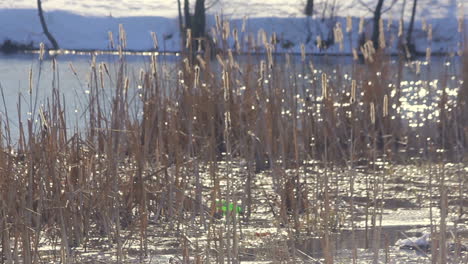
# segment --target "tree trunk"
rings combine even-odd
[[[185,24],[185,28],[184,30],[191,28],[191,17],[190,13],[189,0],[184,0],[184,12]]]
[[[304,15],[311,17],[313,14],[313,5],[314,1],[312,0],[307,0],[307,1],[304,13],[306,14]]]
[[[54,49],[57,50],[59,49],[59,46],[57,42],[50,32],[49,31],[43,15],[42,5],[41,0],[37,0],[38,10],[38,12],[40,20],[44,33],[51,43]]]
[[[182,34],[183,32],[184,27],[182,11],[181,6],[181,0],[177,0],[178,8],[178,13],[179,25],[179,29]]]
[[[413,2],[413,6],[412,11],[411,18],[407,33],[406,42],[408,48],[411,55],[413,55],[415,52],[415,46],[413,42],[412,41],[412,34],[414,26],[415,14],[416,14],[417,0],[414,0]]]
[[[205,9],[205,1],[203,0],[196,0],[195,8],[195,12],[193,18],[193,27],[192,32],[194,37],[197,38],[201,38],[205,36],[205,26],[206,22]]]
[[[372,39],[374,46],[375,50],[379,48],[379,33],[380,35],[379,28],[379,22],[381,18],[381,13],[383,5],[384,0],[379,0],[377,4],[376,8],[374,12],[373,25],[373,32]]]

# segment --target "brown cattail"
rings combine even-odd
[[[123,24],[119,24],[119,36],[120,44],[123,50],[124,49],[127,47],[127,39],[125,30],[123,26]]]
[[[211,30],[211,34],[212,40],[214,44],[217,44],[217,41],[216,34],[217,36],[216,29],[212,27]]]
[[[342,51],[344,46],[343,45],[343,35],[341,25],[341,23],[337,22],[339,23],[336,23],[335,27],[333,31],[334,31],[334,38],[337,43],[339,43],[339,47],[340,51]]]
[[[191,69],[189,60],[187,59],[189,58],[185,58],[184,60],[183,58],[183,62],[185,67],[186,72],[191,73]]]
[[[285,56],[286,67],[290,68],[289,67],[291,66],[290,58],[290,54],[288,53],[286,53]]]
[[[223,80],[224,96],[224,100],[227,101],[229,100],[229,91],[230,85],[229,76],[229,72],[224,70],[223,73]]]
[[[151,58],[151,66],[152,74],[155,75],[157,71],[157,57],[154,55],[152,55]]]
[[[328,96],[327,95],[327,77],[326,73],[322,73],[322,95],[325,100]]]
[[[356,80],[352,80],[351,85],[351,91],[350,102],[352,105],[355,101],[356,103],[356,89],[357,83],[356,85]]]
[[[386,93],[383,100],[383,117],[389,116],[388,115],[388,96]]]
[[[358,60],[359,59],[357,50],[354,48],[352,50],[353,55],[353,59],[356,60]]]
[[[316,44],[318,49],[321,49],[322,47],[322,43],[321,36],[319,35],[317,35],[316,40]]]
[[[348,15],[346,19],[346,32],[349,33],[352,31],[352,19],[350,15]]]
[[[187,29],[186,40],[186,48],[188,49],[191,45],[192,37],[192,33],[191,29]]]
[[[426,60],[429,64],[431,60],[431,49],[432,48],[428,47],[426,49]]]
[[[41,61],[43,60],[45,51],[45,46],[43,42],[40,43],[39,59]]]
[[[127,76],[125,79],[124,93],[127,94],[129,87],[129,79]]]
[[[206,62],[202,57],[202,56],[198,54],[196,57],[197,61],[198,59],[199,65],[200,65],[202,69],[206,69]]]
[[[258,80],[257,81],[259,86],[261,86],[266,76],[266,64],[264,60],[261,60],[260,64],[260,68],[259,72],[260,76]]]
[[[200,73],[200,68],[197,64],[194,68],[195,74],[195,79],[194,83],[195,87],[199,87]]]
[[[230,34],[230,25],[229,21],[224,21],[223,24],[223,40],[227,40],[229,38]]]
[[[379,22],[379,46],[382,50],[383,49],[386,47],[385,39],[384,24],[383,19],[380,19]]]
[[[218,63],[223,67],[221,68],[225,68],[226,67],[223,59],[222,59],[220,54],[218,54],[217,53],[216,58],[218,61]]]

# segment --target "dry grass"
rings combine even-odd
[[[173,81],[163,74],[157,57],[153,55],[149,67],[133,78],[123,55],[113,67],[115,75],[110,72],[111,65],[93,63],[90,72],[90,90],[85,128],[71,127],[66,114],[66,104],[56,80],[58,72],[55,66],[51,98],[39,109],[22,109],[22,101],[18,101],[19,117],[27,110],[40,119],[39,126],[31,120],[19,120],[19,142],[12,142],[7,109],[0,115],[0,192],[1,196],[0,219],[2,259],[4,263],[41,263],[50,258],[40,251],[40,244],[47,239],[56,247],[55,260],[64,263],[73,262],[72,249],[93,247],[93,239],[99,237],[114,250],[117,262],[125,262],[125,244],[132,239],[139,242],[139,253],[142,258],[148,254],[152,227],[164,225],[175,237],[180,238],[180,254],[184,261],[230,263],[238,263],[242,254],[239,240],[242,235],[242,225],[248,222],[256,206],[254,196],[257,173],[263,172],[269,179],[276,198],[268,201],[275,223],[286,229],[290,240],[306,233],[321,236],[325,263],[333,263],[333,233],[349,222],[353,231],[357,220],[354,201],[356,172],[368,171],[365,181],[365,230],[380,230],[385,184],[389,178],[392,165],[405,163],[410,156],[428,160],[425,165],[441,168],[427,184],[431,196],[439,197],[442,216],[433,233],[440,232],[440,254],[435,254],[443,264],[447,257],[445,246],[446,212],[449,203],[443,166],[446,161],[464,162],[468,131],[466,117],[468,55],[464,55],[464,83],[456,105],[448,105],[445,93],[439,103],[441,112],[436,141],[409,141],[418,131],[407,129],[402,122],[403,117],[392,105],[400,106],[399,84],[392,86],[394,76],[401,80],[403,62],[393,65],[383,50],[368,53],[364,64],[354,63],[350,81],[342,77],[340,65],[335,66],[336,73],[314,72],[311,57],[305,57],[295,65],[279,63],[280,57],[271,53],[274,47],[263,33],[261,42],[270,53],[263,56],[252,54],[257,48],[252,42],[234,52],[227,48],[227,38],[220,33],[216,60],[211,60],[211,52],[198,55],[184,54],[177,67],[177,80]],[[308,255],[299,250],[284,251],[284,244],[274,242],[271,257],[280,263]],[[241,204],[245,212],[241,218],[228,214],[223,216],[216,203],[222,200]],[[349,214],[340,214],[340,207],[343,177],[349,185]],[[459,175],[457,188],[460,201],[466,198],[466,172]],[[207,243],[201,247],[186,234],[197,230],[206,235]],[[242,190],[234,190],[238,175],[242,175]],[[466,215],[460,204],[459,219]],[[34,91],[30,90],[30,102],[34,102]],[[410,149],[428,149],[424,154]],[[336,173],[346,167],[347,173]],[[221,216],[225,221],[219,226]],[[392,89],[398,89],[391,97]],[[378,259],[378,247],[374,252]]]

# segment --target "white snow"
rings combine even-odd
[[[426,232],[420,237],[410,237],[405,239],[401,239],[396,242],[396,245],[400,247],[401,248],[412,248],[427,249],[430,245],[430,233]]]
[[[123,24],[127,34],[127,48],[134,50],[147,50],[153,47],[150,31],[157,32],[161,50],[174,51],[179,50],[180,42],[178,31],[177,6],[176,0],[56,0],[43,0],[43,7],[50,31],[54,34],[63,49],[105,49],[109,47],[108,32],[112,31],[116,39],[118,35],[118,25]],[[263,28],[268,35],[275,31],[281,39],[293,42],[292,52],[300,52],[300,43],[305,43],[309,39],[306,48],[308,52],[319,52],[313,45],[317,35],[326,38],[331,27],[340,21],[344,32],[346,23],[345,16],[353,16],[353,32],[351,42],[356,47],[359,20],[361,16],[368,18],[373,17],[370,11],[376,3],[372,0],[315,0],[316,13],[308,28],[307,20],[302,13],[305,0],[207,0],[209,26],[214,25],[214,14],[221,14],[223,18],[231,20],[232,25],[240,29],[244,15],[248,17],[247,31],[253,33],[255,37],[259,29]],[[432,46],[433,51],[452,52],[457,51],[460,38],[457,32],[457,17],[468,18],[468,4],[463,5],[463,0],[419,0],[414,34],[419,51],[427,48],[426,33],[421,30],[422,19],[433,25],[434,35]],[[35,42],[36,47],[39,42],[48,42],[42,32],[36,9],[36,1],[28,0],[5,0],[0,2],[0,42],[8,38],[23,43]],[[388,33],[387,40],[392,48],[396,48],[395,38],[399,18],[403,18],[408,21],[411,13],[412,1],[395,1],[397,2],[383,16],[387,25],[391,19],[393,25]],[[326,52],[332,53],[351,53],[350,40],[345,32],[343,50],[339,50],[337,45]],[[368,33],[372,31],[371,22],[367,19],[365,29]],[[394,0],[386,0],[386,9]],[[331,19],[321,21],[323,17]],[[278,51],[286,51],[279,47]]]

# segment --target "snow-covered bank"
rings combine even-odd
[[[150,33],[153,31],[157,33],[161,51],[180,51],[180,42],[179,38],[176,1],[121,1],[117,4],[113,4],[109,1],[99,1],[99,5],[90,0],[78,1],[48,0],[44,2],[46,20],[50,29],[63,49],[95,49],[104,50],[109,48],[109,30],[117,39],[119,24],[123,24],[127,34],[127,48],[131,50],[149,50],[154,46]],[[236,28],[241,29],[244,15],[248,16],[246,31],[250,33],[239,34],[244,41],[251,33],[254,39],[258,38],[258,31],[263,28],[269,37],[275,31],[280,41],[276,51],[283,52],[287,51],[300,52],[300,44],[305,43],[307,52],[352,53],[352,47],[357,47],[360,16],[366,17],[364,31],[370,36],[372,29],[371,15],[365,6],[354,1],[338,1],[334,16],[326,15],[327,19],[322,20],[322,14],[317,14],[310,22],[301,13],[301,3],[296,0],[285,6],[279,0],[262,1],[237,1],[228,4],[223,1],[209,10],[208,27],[215,25],[213,13],[222,13],[224,17],[231,21],[231,29]],[[422,23],[423,19],[433,26],[433,37],[431,46],[432,52],[455,52],[459,50],[460,35],[457,31],[458,27],[457,17],[465,16],[465,25],[468,25],[467,17],[463,11],[468,8],[453,0],[429,1],[425,0],[419,2],[414,36],[417,49],[424,52],[428,46],[427,33],[422,31]],[[4,1],[0,3],[0,42],[10,39],[20,43],[48,43],[42,31],[33,1]],[[384,14],[387,46],[391,52],[396,51],[398,44],[398,20],[402,17],[408,21],[410,2],[403,6],[399,1],[390,11]],[[332,30],[338,21],[341,25],[344,35],[343,50],[337,44],[324,51],[317,48],[315,42],[317,35],[324,41],[333,34]],[[345,32],[347,14],[353,17],[353,28],[350,34]],[[317,11],[322,8],[318,0]],[[261,47],[261,41],[257,41]]]

